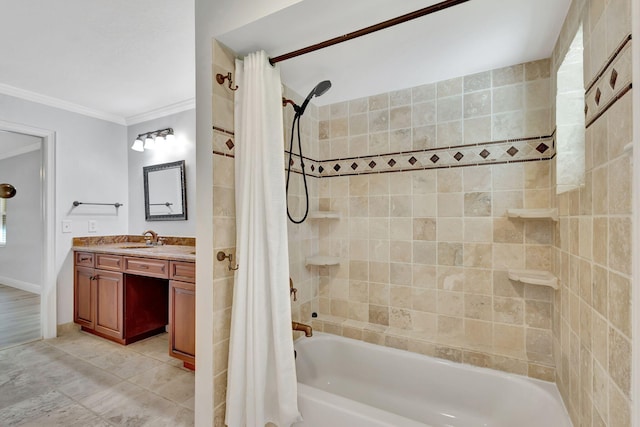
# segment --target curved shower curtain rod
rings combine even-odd
[[[341,36],[337,37],[300,49],[268,59],[272,66],[276,63],[312,52],[369,34],[415,19],[470,1],[471,0],[446,0],[435,4],[382,22]]]

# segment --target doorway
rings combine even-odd
[[[8,182],[16,187],[16,196],[5,200],[4,210],[6,220],[3,231],[6,237],[0,245],[0,284],[5,286],[4,290],[12,295],[13,301],[8,303],[14,314],[20,312],[29,319],[21,318],[22,335],[13,330],[12,337],[4,336],[11,344],[0,343],[2,347],[40,338],[51,338],[56,336],[56,294],[54,205],[55,194],[54,177],[55,154],[54,145],[54,132],[10,122],[0,121],[0,182]],[[38,304],[36,314],[33,313],[33,294]],[[11,312],[3,308],[3,313]],[[21,304],[25,310],[20,310]]]

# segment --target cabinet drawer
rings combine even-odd
[[[192,283],[195,283],[195,263],[191,262],[171,261],[170,264],[170,279],[175,280]]]
[[[168,272],[169,262],[165,260],[149,259],[144,258],[124,257],[124,272],[126,273],[161,278],[168,278]]]
[[[75,265],[78,266],[82,266],[93,267],[94,265],[94,255],[93,253],[83,252],[75,252]]]
[[[95,267],[101,269],[106,270],[117,271],[121,271],[122,267],[122,256],[113,255],[109,254],[95,254]]]

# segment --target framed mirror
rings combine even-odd
[[[185,171],[185,160],[148,166],[143,167],[145,210],[145,220],[151,221],[187,220],[186,186]]]

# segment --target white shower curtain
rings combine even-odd
[[[235,163],[237,254],[239,268],[236,272],[233,299],[227,389],[226,422],[229,427],[262,427],[269,421],[280,427],[287,427],[301,419],[297,405],[297,385],[291,327],[291,312],[289,296],[289,267],[283,145],[283,127],[280,70],[271,66],[265,52],[256,52],[245,57],[244,61],[236,60],[236,80],[239,87],[235,95]]]

